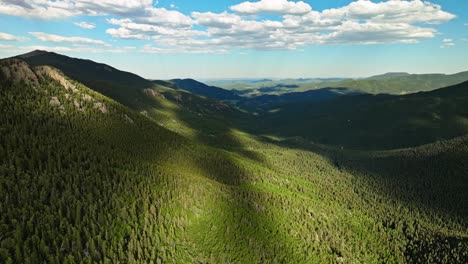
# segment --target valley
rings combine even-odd
[[[389,78],[410,78],[406,75],[371,78],[378,90],[344,85],[345,90],[335,89],[350,80],[337,80],[337,86],[331,86],[329,80],[319,84],[331,88],[323,91],[304,89],[271,97],[249,97],[193,80],[148,80],[103,64],[44,51],[34,52],[0,61],[0,210],[0,262],[5,263],[464,263],[468,261],[468,197],[465,191],[468,187],[468,94],[467,79],[443,76],[426,89],[404,82],[416,92],[401,96],[399,87],[393,96]]]

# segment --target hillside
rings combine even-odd
[[[241,80],[237,81],[211,81],[210,84],[217,85],[223,88],[232,90],[237,93],[244,96],[279,95],[294,92],[301,92],[326,88],[346,88],[353,91],[372,94],[391,94],[398,95],[432,90],[461,83],[468,80],[468,71],[458,73],[449,75],[443,74],[411,74],[399,72],[372,76],[367,78],[353,79],[342,79],[338,78],[322,79],[296,79],[274,80],[269,80],[257,83],[248,83]]]
[[[36,50],[16,57],[25,61],[34,66],[45,65],[49,65],[61,70],[65,74],[91,88],[96,91],[125,104],[135,107],[145,103],[146,98],[142,92],[143,89],[152,87],[151,82],[137,75],[131,73],[118,70],[108,65],[89,60],[73,58],[52,52]]]
[[[210,98],[221,100],[237,100],[241,99],[241,97],[230,91],[218,87],[210,86],[192,79],[174,79],[170,81],[175,84],[179,88],[188,91],[192,93]]]
[[[361,95],[350,97],[340,97],[330,101],[319,103],[286,104],[278,106],[259,117],[259,126],[260,133],[273,134],[286,137],[299,136],[321,143],[354,148],[381,149],[390,149],[406,147],[411,147],[464,135],[468,133],[468,81],[457,85],[440,89],[430,92],[424,92],[401,96],[381,95]]]
[[[231,90],[237,94],[254,96],[261,94],[277,94],[290,92],[294,92],[295,88],[299,88],[303,85],[316,83],[329,82],[336,82],[344,80],[344,78],[301,78],[295,79],[289,78],[291,79],[236,79],[228,80],[230,79],[222,80],[206,80],[205,84],[206,83],[209,85],[220,87],[224,89]]]
[[[386,73],[365,78],[367,80],[383,80],[395,78],[404,78],[410,76],[411,74],[404,72],[390,72]]]
[[[302,92],[294,92],[286,93],[278,95],[261,95],[244,99],[237,104],[239,107],[243,108],[256,110],[263,109],[267,109],[275,106],[281,104],[293,103],[314,102],[318,102],[327,100],[335,98],[340,96],[344,96],[357,95],[362,93],[350,90],[346,88],[322,88],[320,89],[313,90]]]
[[[158,125],[159,119],[133,109],[90,89],[50,66],[31,66],[20,60],[0,60],[0,158],[0,263],[73,263],[88,262],[133,263],[338,263],[347,262],[424,263],[431,262],[462,263],[468,261],[468,213],[466,209],[466,177],[467,139],[461,138],[408,150],[372,152],[344,151],[323,145],[256,136],[242,131],[231,122],[214,122],[211,116],[232,110],[218,109],[211,101],[163,86],[157,86],[147,92],[165,113],[173,109],[172,119],[188,130],[192,124],[178,112],[206,113],[197,119],[216,123],[225,132],[207,145],[204,139],[212,137],[201,128],[194,129],[194,134],[175,133]],[[166,98],[180,95],[183,105]]]
[[[460,83],[468,80],[468,71],[450,75],[440,74],[401,74],[401,73],[376,76],[368,78],[352,80],[346,80],[338,82],[325,82],[316,84],[301,86],[298,90],[303,90],[316,89],[326,87],[344,87],[366,93],[377,94],[383,93],[390,94],[405,94],[423,91],[428,91]]]
[[[197,95],[198,89],[192,93],[182,90],[174,83],[160,80],[149,81],[137,75],[116,69],[108,65],[88,60],[73,58],[52,52],[36,50],[16,57],[24,60],[33,66],[50,65],[59,69],[68,76],[84,84],[95,91],[107,96],[155,121],[159,124],[169,129],[185,136],[195,137],[225,133],[225,128],[230,123],[225,118],[246,116],[227,104],[211,98],[203,98]],[[213,141],[212,136],[205,137],[205,141]],[[200,135],[199,131],[204,129],[205,133]],[[210,114],[209,119],[203,117]],[[203,87],[203,84],[193,81]],[[191,82],[182,82],[190,85]],[[216,91],[221,89],[213,87]]]

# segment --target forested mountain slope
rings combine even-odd
[[[193,93],[179,88],[175,83],[157,80],[149,81],[137,75],[116,69],[108,65],[88,60],[73,58],[52,52],[36,50],[16,57],[26,61],[33,66],[50,65],[57,68],[70,77],[86,85],[95,91],[107,96],[155,121],[159,124],[186,136],[197,137],[207,135],[220,135],[225,134],[225,127],[229,127],[229,120],[235,118],[240,120],[249,117],[227,104],[214,99],[210,96],[206,97],[197,96],[198,90]],[[204,136],[206,142],[217,140],[210,136]],[[204,89],[204,84],[193,81],[201,85]],[[231,92],[216,88],[230,94]],[[205,133],[198,133],[201,129]]]
[[[197,136],[182,136],[158,125],[157,115],[151,116],[129,108],[78,83],[54,68],[46,66],[33,67],[20,60],[1,60],[0,65],[0,247],[0,262],[5,263],[118,263],[310,263],[357,262],[374,263],[431,262],[462,263],[468,261],[466,194],[459,191],[466,188],[466,138],[447,142],[441,147],[422,147],[416,150],[371,153],[365,152],[347,152],[307,142],[300,144],[250,135],[227,123],[221,141],[207,144]],[[220,111],[208,101],[190,104],[191,100],[200,99],[188,93],[183,107],[195,113]],[[173,101],[164,99],[176,90],[156,86],[156,99],[174,108]],[[406,184],[396,189],[401,171]],[[184,122],[180,114],[174,114],[175,121]],[[362,163],[371,158],[374,162],[370,167]],[[449,167],[442,166],[445,159],[450,159]],[[188,129],[193,124],[188,122],[180,126]],[[196,129],[196,134],[205,134],[204,130]],[[199,118],[210,120],[209,114]],[[207,109],[194,109],[204,105]],[[385,171],[389,166],[396,169]]]
[[[228,80],[208,81],[209,84],[221,87],[230,90],[239,94],[248,96],[277,95],[302,92],[312,90],[319,90],[325,88],[345,88],[349,90],[363,93],[378,94],[391,94],[398,95],[432,90],[461,83],[468,80],[468,71],[451,74],[412,74],[400,72],[386,73],[365,78],[349,79],[351,78],[342,79],[338,78],[324,79],[291,79],[269,80],[260,80],[254,83],[241,80]]]
[[[204,96],[220,100],[238,100],[243,99],[234,93],[234,92],[217,87],[213,86],[210,86],[192,79],[174,79],[170,81],[175,84],[179,88],[190,92],[195,94]]]
[[[468,81],[460,84],[432,91],[399,96],[383,95],[362,95],[347,97],[342,97],[320,103],[285,104],[274,108],[260,116],[258,120],[259,133],[272,134],[288,137],[295,136],[300,136],[319,143],[362,149],[391,149],[416,146],[468,134]]]
[[[320,89],[312,90],[301,92],[293,92],[277,95],[261,95],[253,97],[247,98],[238,103],[237,105],[242,108],[257,110],[266,109],[274,107],[280,104],[296,103],[313,102],[319,102],[329,100],[341,96],[346,96],[362,94],[362,93],[350,90],[346,88],[322,88]]]
[[[25,61],[34,66],[45,65],[49,65],[61,70],[65,74],[91,88],[96,91],[101,93],[127,105],[136,107],[145,102],[145,98],[142,89],[152,87],[151,82],[137,75],[127,72],[121,71],[105,64],[99,63],[89,60],[74,58],[51,52],[37,50],[15,57]]]

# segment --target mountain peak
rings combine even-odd
[[[50,53],[50,52],[43,50],[35,49],[37,50],[34,50],[30,52],[20,55],[16,56],[16,57],[21,58],[28,58],[37,56]]]

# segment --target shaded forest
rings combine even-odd
[[[468,263],[468,220],[467,201],[468,141],[466,136],[448,138],[413,148],[392,150],[367,151],[317,143],[301,138],[264,133],[254,134],[243,128],[254,126],[258,119],[222,103],[170,88],[159,83],[140,94],[147,104],[132,107],[132,102],[119,102],[93,90],[49,66],[31,66],[20,60],[1,60],[0,80],[0,262],[7,263],[362,263]]]

